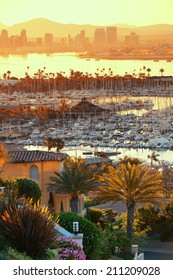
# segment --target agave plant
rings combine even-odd
[[[0,216],[0,231],[2,235],[6,238],[11,245],[20,252],[26,252],[26,254],[34,259],[37,259],[44,255],[51,244],[56,238],[56,234],[55,223],[52,219],[51,215],[46,207],[43,208],[38,205],[34,207],[26,201],[19,205],[18,202],[13,195],[9,195],[8,201],[2,200],[2,206]]]

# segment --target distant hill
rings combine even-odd
[[[45,33],[53,33],[55,37],[65,37],[69,35],[67,34],[71,34],[73,36],[77,35],[81,30],[85,29],[86,31],[86,35],[89,36],[93,36],[94,31],[96,27],[97,26],[89,25],[85,25],[69,24],[65,24],[59,23],[42,18],[38,18],[29,21],[17,24],[14,25],[8,28],[8,31],[10,35],[12,35],[19,34],[22,29],[26,29],[28,38],[29,37],[43,37]]]
[[[8,29],[9,35],[15,35],[20,33],[22,29],[26,29],[28,38],[43,37],[45,33],[52,33],[56,37],[65,37],[69,35],[73,36],[77,35],[81,30],[85,30],[88,37],[93,37],[95,29],[102,26],[89,25],[69,24],[64,24],[53,21],[43,18],[38,18],[8,27],[0,23],[0,30],[4,29]],[[145,37],[149,36],[150,37],[154,35],[158,36],[159,34],[161,37],[170,36],[171,33],[173,39],[173,25],[163,24],[152,25],[146,26],[133,26],[125,24],[118,24],[113,25],[117,27],[118,38],[123,37],[133,31],[137,33],[141,37]]]

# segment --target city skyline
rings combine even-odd
[[[119,2],[114,0],[109,0],[100,3],[100,0],[87,0],[86,4],[79,0],[73,0],[75,1],[67,0],[62,1],[56,0],[49,0],[47,3],[40,0],[35,1],[33,0],[15,0],[17,1],[7,0],[1,4],[1,12],[0,23],[9,26],[37,18],[46,18],[53,21],[68,24],[85,24],[104,25],[125,24],[141,26],[156,24],[173,24],[172,13],[173,4],[171,0],[167,0],[163,1],[153,0],[138,1],[134,0],[123,0]]]

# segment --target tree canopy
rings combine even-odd
[[[164,189],[161,184],[162,182],[162,176],[160,173],[154,174],[152,169],[141,165],[142,164],[131,164],[128,162],[127,164],[122,164],[116,168],[112,166],[108,166],[108,173],[103,173],[99,178],[98,182],[100,185],[97,189],[99,192],[96,200],[100,202],[104,202],[111,201],[113,203],[121,201],[121,202],[125,203],[127,210],[127,234],[130,239],[132,239],[133,230],[133,226],[135,207],[137,202],[141,202],[160,203],[163,197]]]

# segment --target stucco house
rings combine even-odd
[[[58,153],[45,151],[33,150],[32,151],[28,150],[18,150],[16,151],[9,151],[10,162],[1,174],[2,180],[15,178],[22,177],[28,178],[34,180],[39,186],[41,190],[42,195],[41,200],[41,205],[48,205],[50,194],[47,190],[48,185],[50,181],[50,176],[54,175],[54,171],[58,172],[62,170],[63,166],[63,161],[68,155],[64,153]],[[54,209],[57,212],[59,212],[62,206],[64,211],[70,211],[70,196],[67,194],[53,193]],[[79,204],[80,206],[79,213],[82,213],[83,208],[82,204],[82,197],[81,195]]]

